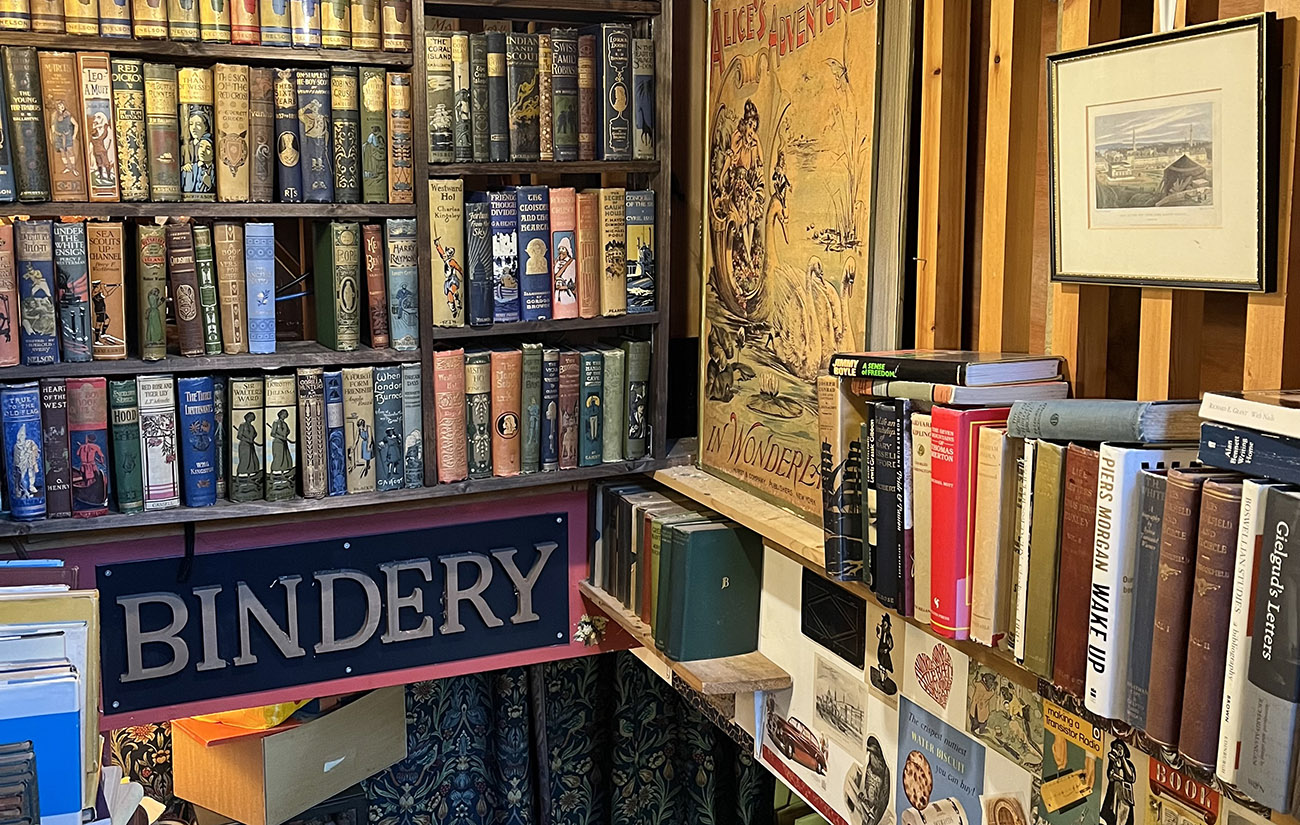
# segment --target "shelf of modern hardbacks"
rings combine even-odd
[[[453,177],[467,175],[489,176],[494,175],[529,174],[551,175],[560,174],[652,174],[658,171],[659,165],[656,160],[639,160],[635,161],[538,161],[491,163],[429,163],[430,177]]]
[[[378,506],[464,495],[531,488],[651,472],[666,466],[674,459],[647,458],[635,461],[623,461],[559,471],[506,477],[496,477],[379,493],[369,493],[335,496],[318,499],[294,499],[274,502],[260,501],[236,503],[222,500],[212,507],[189,508],[184,507],[130,514],[114,513],[90,519],[49,519],[27,522],[0,520],[0,537],[127,529],[159,524],[174,525],[188,522],[238,520],[285,515],[299,515],[306,512]]]
[[[532,335],[579,330],[653,326],[660,321],[659,312],[611,316],[600,316],[593,318],[572,318],[525,322],[505,323],[482,327],[434,327],[434,340],[473,338],[518,335]]]
[[[581,593],[646,649],[669,666],[688,686],[705,695],[730,695],[788,688],[793,684],[790,675],[757,651],[730,657],[682,662],[673,661],[655,647],[651,628],[637,616],[628,611],[614,598],[589,582],[579,584]]]
[[[44,377],[118,376],[146,373],[182,373],[231,372],[251,370],[272,370],[286,368],[362,364],[366,365],[417,362],[422,354],[418,351],[402,351],[361,347],[356,350],[343,352],[331,350],[313,341],[279,341],[276,353],[200,356],[188,357],[172,354],[161,360],[146,361],[136,358],[82,362],[62,362],[48,365],[0,367],[0,383]]]
[[[192,65],[210,62],[237,62],[267,65],[282,65],[302,63],[351,64],[409,67],[413,64],[413,54],[409,52],[368,51],[344,49],[300,48],[149,39],[117,38],[19,31],[0,32],[0,45],[35,47],[39,49],[74,51],[103,51],[116,54],[129,54],[157,60],[171,60]]]
[[[117,202],[55,202],[19,203],[0,204],[0,217],[26,216],[33,218],[48,218],[64,216],[107,217],[178,217],[249,219],[290,218],[345,219],[358,220],[416,216],[416,208],[413,204],[269,203]]]
[[[442,16],[486,16],[486,12],[496,11],[507,12],[514,16],[521,11],[535,11],[548,18],[554,13],[574,13],[591,16],[597,16],[603,20],[619,17],[645,17],[658,15],[662,9],[659,0],[456,0],[452,2],[426,2],[426,13]]]

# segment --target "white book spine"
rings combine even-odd
[[[1203,398],[1199,413],[1201,418],[1230,425],[1268,432],[1291,438],[1300,438],[1300,410],[1260,401],[1255,401],[1207,392]]]
[[[929,623],[931,615],[931,581],[930,574],[931,542],[931,458],[930,415],[916,414],[911,417],[912,441],[912,501],[914,516],[914,531],[913,535],[914,555],[913,561],[914,617],[918,622]]]
[[[1229,628],[1216,773],[1225,782],[1232,784],[1237,782],[1242,729],[1241,703],[1246,685],[1251,645],[1250,606],[1264,523],[1265,489],[1280,486],[1276,483],[1247,479],[1243,486]]]
[[[1029,566],[1029,549],[1032,518],[1033,488],[1037,441],[1033,439],[1026,439],[1024,447],[1024,453],[1018,476],[1018,491],[1020,522],[1017,528],[1016,553],[1016,565],[1014,637],[1012,641],[1012,651],[1017,661],[1023,663],[1025,650],[1025,625],[1027,609]]]

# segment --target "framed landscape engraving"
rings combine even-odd
[[[1276,252],[1276,131],[1271,96],[1277,70],[1276,22],[1271,12],[1120,41],[1049,56],[1049,114],[1052,199],[1052,280],[1208,289],[1263,291],[1273,288]]]

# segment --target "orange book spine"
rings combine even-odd
[[[522,352],[518,350],[492,350],[491,355],[491,396],[492,456],[493,476],[505,477],[518,475],[520,470],[521,443],[520,434],[520,415],[522,372]]]
[[[433,365],[436,444],[438,482],[445,483],[463,480],[468,476],[466,429],[465,369],[464,349],[435,352]]]
[[[601,268],[600,229],[601,225],[599,195],[596,191],[576,193],[577,234],[577,291],[578,313],[581,318],[593,318],[600,316],[600,284],[599,275]]]

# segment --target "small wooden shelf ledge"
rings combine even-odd
[[[0,35],[0,45],[17,46],[31,46],[41,49],[88,51],[102,51],[120,55],[135,55],[154,60],[170,60],[189,65],[200,65],[224,61],[279,66],[305,63],[379,65],[405,68],[413,65],[413,52],[405,52],[289,47],[148,39],[121,38],[20,31],[2,31]]]
[[[650,627],[624,608],[617,600],[588,582],[580,582],[580,592],[602,612],[617,623],[648,651],[665,663],[691,688],[707,696],[730,695],[788,688],[793,684],[790,675],[760,653],[754,652],[725,658],[680,662],[670,659],[655,647]]]
[[[416,207],[411,204],[353,204],[331,203],[326,204],[258,203],[114,202],[97,203],[76,202],[0,203],[0,217],[56,218],[66,216],[81,216],[93,218],[120,217],[132,218],[181,217],[231,219],[310,218],[331,219],[374,219],[394,217],[416,217]]]
[[[554,319],[538,321],[505,323],[482,327],[434,327],[433,334],[435,340],[505,336],[534,335],[580,330],[653,326],[659,322],[660,314],[656,312],[611,316],[601,316],[593,318]]]
[[[538,161],[490,163],[429,163],[429,177],[489,176],[494,175],[534,174],[549,175],[572,174],[653,174],[659,171],[659,161]]]
[[[646,17],[657,16],[661,10],[661,3],[657,0],[451,0],[451,2],[425,2],[426,13],[443,16],[492,17],[498,15],[515,17],[521,9],[535,11],[544,19],[568,19],[576,15],[602,15],[602,19]]]

